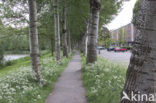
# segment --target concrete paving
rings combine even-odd
[[[114,62],[123,64],[128,65],[130,61],[131,53],[130,51],[124,52],[115,52],[113,51],[109,52],[106,50],[101,50],[101,52],[99,56],[103,57]]]
[[[55,84],[53,92],[49,95],[46,101],[46,103],[87,103],[87,101],[85,97],[85,89],[83,88],[83,84],[81,78],[81,63],[80,54],[77,52],[73,57],[69,64],[68,65],[68,66],[62,74],[58,80],[59,81]]]

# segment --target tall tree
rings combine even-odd
[[[54,22],[55,30],[55,47],[56,55],[56,59],[57,61],[60,60],[61,57],[60,52],[60,31],[59,22],[60,24],[59,18],[58,5],[58,0],[53,0],[54,14],[54,20],[55,24]]]
[[[28,0],[29,6],[29,21],[30,19],[29,26],[29,30],[30,46],[30,52],[31,58],[32,68],[35,72],[35,74],[37,78],[40,82],[41,85],[43,85],[43,79],[41,73],[41,68],[40,59],[39,52],[38,37],[37,22],[37,13],[36,4],[36,0]]]
[[[82,44],[81,45],[82,51],[86,56],[87,52],[86,54],[87,46],[87,42],[86,44],[88,35],[88,29],[89,25],[88,20],[86,23],[85,32],[82,38],[82,43],[81,41]]]
[[[156,9],[156,1],[154,0],[141,0],[139,5],[139,9],[135,24],[136,26],[136,36],[134,44],[132,51],[132,54],[129,66],[127,71],[125,84],[123,90],[131,99],[131,93],[138,94],[138,92],[145,94],[149,95],[150,94],[155,94],[156,86],[155,87],[156,75],[156,51],[155,49],[156,45],[156,17],[155,13]],[[156,103],[153,101],[154,102],[146,101],[145,99],[142,101],[129,101],[125,99],[124,99],[120,102],[123,103]],[[121,97],[123,96],[122,94]]]
[[[70,54],[72,50],[71,49],[71,38],[70,34],[71,36],[70,31],[68,31],[68,37],[67,35],[68,41],[68,51]]]
[[[87,58],[87,63],[95,63],[93,62],[97,61],[97,50],[96,52],[97,44],[98,31],[99,21],[99,17],[101,5],[101,0],[90,0],[90,13],[89,28],[88,39],[88,43]]]
[[[66,20],[66,0],[63,0],[63,4],[62,17],[62,37],[63,41],[62,46],[63,44],[63,56],[64,56],[68,57],[68,53],[67,40],[67,33]]]
[[[136,24],[136,20],[138,15],[138,13],[140,2],[142,0],[137,0],[134,7],[133,12],[133,20],[132,21],[134,25]]]

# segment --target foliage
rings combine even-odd
[[[86,95],[89,103],[120,103],[120,93],[123,87],[126,70],[124,66],[123,68],[121,65],[114,64],[102,58],[98,58],[98,61],[94,64],[90,64],[86,66],[85,67],[86,62],[84,58],[85,57],[82,57],[83,69],[83,77],[84,85],[86,89]]]
[[[43,5],[39,5],[42,6],[41,8],[41,12],[39,14],[38,20],[39,24],[38,29],[39,37],[39,41],[40,49],[47,49],[52,48],[53,45],[54,47],[54,25],[53,10],[53,6],[52,2],[48,1],[43,2],[45,3],[44,6]]]
[[[29,50],[29,44],[28,27],[18,29],[20,28],[15,28],[8,26],[10,27],[5,27],[5,25],[1,24],[0,27],[1,32],[0,37],[0,42],[3,43],[3,48],[4,48],[6,53],[10,53],[8,52],[15,54],[30,53],[28,52]],[[42,26],[39,26],[39,35],[40,33],[39,37],[40,49],[42,50],[46,50],[44,49],[50,48],[50,43],[51,45],[50,40],[51,32],[49,30],[50,28],[47,30],[45,27],[45,24],[42,25],[44,26],[40,27]],[[45,28],[43,28],[41,27],[43,27]]]
[[[0,31],[1,29],[0,37],[0,41],[2,45],[3,43],[3,47],[5,51],[28,51],[29,49],[29,42],[28,35],[26,35],[28,32],[27,33],[28,29],[29,28],[20,29],[14,28],[10,26],[8,26],[4,25],[1,21],[0,26]]]
[[[126,48],[127,50],[131,50],[133,48],[129,46],[124,46],[120,48]]]
[[[89,0],[71,0],[67,2],[67,29],[68,33],[70,31],[72,38],[76,40],[82,40],[82,36],[84,35],[84,32],[86,32],[85,29],[87,25],[89,18]]]
[[[137,0],[137,1],[134,7],[133,12],[133,20],[132,21],[135,26],[136,24],[136,22],[138,14],[140,2],[140,0]]]
[[[98,40],[98,45],[101,45],[106,47],[107,48],[112,42],[111,38],[111,34],[109,30],[105,27],[103,27],[101,31],[103,32],[99,33]]]
[[[7,43],[6,44],[6,48],[10,50],[16,49],[15,50],[15,52],[29,50],[28,39],[28,27],[27,27],[29,20],[28,15],[28,4],[26,0],[7,0],[9,1],[4,1],[0,3],[0,9],[2,12],[1,16],[0,16],[4,24],[8,26],[12,25],[16,28],[21,28],[21,32],[25,30],[24,35],[17,35],[17,34],[13,29],[13,34],[9,33],[10,39],[5,39],[11,42]],[[89,0],[67,0],[69,1],[65,1],[67,13],[67,32],[71,34],[71,38],[77,41],[82,39],[83,36],[86,31],[85,30],[87,23],[89,19]],[[40,49],[48,49],[54,46],[54,29],[53,8],[53,4],[52,0],[37,0],[38,20],[39,41]],[[100,15],[100,24],[99,29],[101,29],[102,25],[106,24],[112,20],[114,15],[117,14],[118,11],[122,3],[115,0],[102,0],[102,5]],[[60,18],[63,16],[62,15],[62,8],[64,4],[64,0],[60,0],[59,5],[59,10]],[[61,19],[60,19],[60,25],[62,21]],[[16,8],[16,11],[15,9],[11,8]],[[6,28],[7,32],[8,28]],[[19,41],[21,42],[23,43],[19,43]]]
[[[102,25],[104,25],[110,22],[116,14],[117,14],[121,7],[122,3],[123,0],[117,0],[119,1],[115,0],[102,0],[102,2],[100,16],[99,29],[101,29]]]
[[[13,53],[23,53],[23,51],[29,51],[29,38],[28,33],[29,35],[29,30],[28,26],[29,20],[28,16],[29,14],[28,5],[26,0],[7,0],[9,1],[4,1],[0,3],[0,10],[2,11],[2,15],[1,13],[0,17],[2,21],[1,25],[5,26],[4,31],[4,32],[0,34],[0,40],[4,39],[3,40],[5,49],[7,50],[5,51],[10,51]],[[52,13],[49,13],[53,10],[46,10],[49,6],[46,5],[46,3],[49,4],[47,1],[37,0],[38,6],[38,18],[39,38],[40,49],[44,50],[50,48],[51,46],[51,37],[54,30],[52,29],[53,27],[52,21],[53,22],[52,18]]]
[[[25,27],[25,25],[29,22],[28,17],[29,10],[28,9],[27,0],[2,0],[0,3],[0,8],[1,14],[0,16],[3,21],[4,23],[5,21],[5,25],[8,25],[13,24],[16,28],[16,26],[21,28]]]
[[[46,80],[46,84],[44,87],[40,87],[39,83],[38,83],[36,78],[34,75],[32,70],[30,66],[29,66],[30,64],[23,65],[19,66],[18,67],[15,71],[10,71],[10,73],[4,76],[0,80],[1,84],[0,85],[0,99],[1,103],[44,103],[46,98],[49,94],[55,82],[60,74],[64,69],[67,65],[70,59],[71,59],[71,55],[70,58],[64,58],[61,60],[61,64],[57,64],[57,63],[54,58],[49,55],[51,54],[47,54],[43,56],[41,60],[42,66],[42,72],[45,82]],[[20,61],[15,65],[18,65],[22,63],[23,62],[29,62],[29,59],[24,60],[26,61]],[[14,69],[16,68],[11,68]]]

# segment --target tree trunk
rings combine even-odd
[[[55,52],[54,44],[55,46],[54,42],[54,39],[52,35],[51,37],[51,55],[54,56],[54,50]]]
[[[85,45],[85,54],[87,57],[87,53],[88,47],[87,48],[88,42],[88,36],[87,34]]]
[[[128,95],[131,100],[131,101],[122,98],[121,100],[121,103],[155,103],[155,100],[154,102],[148,101],[146,101],[146,98],[142,98],[145,100],[141,101],[137,101],[132,98],[131,94],[140,94],[140,95],[145,94],[149,95],[150,94],[155,94],[156,84],[156,48],[155,50],[156,44],[156,17],[155,13],[156,9],[156,1],[154,0],[141,0],[141,3],[139,9],[139,13],[137,18],[136,27],[136,36],[135,41],[133,47],[132,54],[129,66],[127,71],[125,84],[122,93],[124,92]],[[121,97],[123,97],[124,94],[121,94]]]
[[[71,41],[71,49],[73,52],[74,48],[74,44],[76,47],[75,41],[74,41],[72,36],[71,35],[70,33]]]
[[[66,12],[65,3],[64,1],[63,10],[62,23],[62,34],[63,44],[62,42],[63,46],[63,56],[64,56],[68,57],[68,53],[67,42],[67,35],[66,22]]]
[[[82,37],[82,42],[79,43],[81,43],[81,47],[82,53],[84,53],[85,55],[86,43],[87,34],[83,34],[85,35]]]
[[[71,36],[69,35],[71,35],[69,30],[68,37],[68,50],[70,54],[71,52]]]
[[[53,3],[54,9],[54,20],[55,24],[54,22],[55,30],[55,46],[56,56],[56,60],[59,61],[61,57],[60,52],[60,33],[59,20],[58,6],[58,0],[54,0],[54,5]]]
[[[82,51],[86,56],[87,43],[86,44],[88,33],[89,22],[88,24],[87,22],[86,31],[85,29],[85,34],[82,39]]]
[[[99,20],[99,16],[101,5],[101,0],[90,0],[90,15],[89,26],[88,41],[88,48],[87,53],[88,51],[87,56],[87,64],[90,63],[95,63],[93,62],[97,61],[97,49],[96,51],[97,47],[97,42],[98,32]]]
[[[29,4],[29,21],[30,19],[29,26],[29,30],[30,46],[30,54],[31,58],[32,68],[34,71],[37,78],[40,82],[41,85],[43,85],[43,79],[41,73],[41,66],[40,61],[39,50],[38,37],[37,22],[37,11],[36,4],[36,0],[28,0]]]

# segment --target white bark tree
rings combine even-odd
[[[55,30],[55,46],[56,56],[56,60],[59,61],[61,57],[60,52],[60,27],[59,22],[60,24],[59,19],[58,6],[58,0],[53,0],[54,14],[54,20],[55,24],[54,22]]]
[[[64,0],[63,8],[62,13],[62,34],[63,44],[62,42],[63,48],[63,56],[64,56],[68,57],[68,53],[67,40],[67,29],[66,24],[67,26],[66,21],[66,7],[65,2],[67,1]]]
[[[141,3],[139,8],[138,15],[136,19],[136,36],[134,44],[132,51],[132,54],[129,66],[127,71],[125,84],[124,87],[123,91],[131,98],[131,93],[138,94],[136,93],[140,92],[140,94],[147,94],[147,95],[156,93],[156,48],[155,50],[156,44],[156,17],[155,13],[156,9],[156,1],[154,0],[141,0]],[[122,100],[121,103],[155,103],[156,101],[147,101],[146,102],[145,97],[143,101],[129,101],[125,99]],[[121,98],[123,95],[122,93]]]
[[[101,0],[90,0],[90,13],[89,28],[88,39],[87,58],[87,63],[95,63],[93,62],[97,61],[97,49],[96,51],[97,47],[97,43],[98,31],[99,21],[99,17],[101,5]]]
[[[86,55],[87,55],[87,51],[86,53],[87,49],[87,44],[88,40],[87,42],[88,34],[89,23],[88,22],[86,23],[87,25],[85,29],[85,33],[83,37],[82,38],[82,43],[81,48],[82,46],[82,52]]]
[[[71,35],[69,30],[68,35],[68,50],[70,54],[72,52],[71,47]]]
[[[37,22],[37,11],[36,4],[36,0],[28,0],[29,6],[29,21],[30,19],[29,26],[29,30],[30,46],[30,54],[31,58],[32,68],[34,71],[37,78],[40,82],[41,85],[43,85],[43,79],[41,74],[41,70],[40,57],[39,52],[38,37]]]

